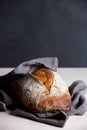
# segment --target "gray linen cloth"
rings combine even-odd
[[[12,115],[18,116],[30,119],[36,121],[44,123],[55,126],[59,127],[63,127],[65,123],[69,117],[69,116],[74,115],[83,115],[87,110],[87,102],[85,96],[84,98],[84,94],[86,91],[86,84],[82,81],[81,80],[75,81],[69,86],[69,91],[71,95],[72,99],[72,103],[71,110],[69,112],[59,111],[61,112],[51,113],[34,113],[30,111],[25,109],[24,107],[16,98],[12,93],[9,86],[11,82],[17,79],[19,79],[25,76],[28,72],[37,68],[48,68],[56,72],[57,72],[58,65],[58,61],[57,57],[48,57],[44,58],[39,58],[31,60],[24,62],[19,65],[13,70],[7,74],[0,77],[0,111],[5,111],[9,109]]]

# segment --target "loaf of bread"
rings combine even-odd
[[[19,101],[28,109],[32,111],[37,112],[43,113],[50,112],[62,111],[66,111],[70,110],[71,104],[71,97],[69,93],[68,88],[65,83],[62,79],[57,73],[53,71],[48,69],[43,68],[41,69],[37,69],[31,72],[30,72],[24,77],[20,79],[13,82],[12,81],[11,88],[13,92],[16,96]]]

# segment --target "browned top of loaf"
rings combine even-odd
[[[46,88],[50,91],[51,86],[53,82],[53,74],[50,70],[44,69],[38,69],[34,71],[30,74],[32,74],[34,76],[45,85]]]

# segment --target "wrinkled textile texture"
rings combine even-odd
[[[69,116],[74,115],[82,115],[86,112],[87,108],[87,104],[86,100],[84,96],[84,94],[86,91],[86,84],[82,81],[81,80],[75,81],[69,86],[69,91],[71,95],[72,99],[72,103],[71,110],[68,112],[62,112],[64,111],[53,113],[45,113],[47,114],[41,113],[33,113],[25,108],[24,108],[20,102],[16,100],[16,98],[12,96],[11,90],[9,88],[10,83],[15,80],[24,77],[29,71],[34,70],[37,68],[48,68],[56,72],[57,72],[58,64],[58,59],[55,57],[49,57],[45,58],[41,58],[35,59],[28,61],[22,63],[18,66],[12,71],[7,74],[0,77],[0,111],[6,111],[8,109],[12,112],[10,113],[16,116],[20,116],[23,117],[36,121],[52,125],[54,126],[63,127],[65,123],[69,117]]]

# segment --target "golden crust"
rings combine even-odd
[[[53,76],[52,72],[46,69],[38,69],[34,71],[31,73],[31,74],[36,77],[39,81],[43,83],[48,90],[50,91],[51,86],[53,82]]]
[[[40,112],[44,112],[42,113],[49,112],[64,111],[68,111],[70,109],[71,103],[71,97],[67,88],[63,89],[66,90],[61,94],[61,91],[59,89],[60,87],[59,85],[59,88],[56,88],[54,85],[55,89],[52,89],[53,85],[52,87],[54,81],[53,78],[54,78],[54,74],[49,70],[45,69],[38,69],[30,73],[30,77],[29,79],[28,75],[23,78],[19,80],[14,81],[11,85],[11,88],[13,92],[16,96],[17,98],[26,108],[32,110],[30,111]],[[36,83],[35,78],[36,78],[39,84],[39,85]],[[29,86],[29,84],[30,84],[32,80],[33,80],[32,85]],[[39,95],[37,96],[35,98],[35,95]],[[59,93],[60,95],[58,95],[58,91]],[[33,84],[34,81],[35,84]],[[42,85],[43,83],[44,85],[44,86]],[[57,95],[54,94],[57,93]],[[57,89],[56,91],[54,90]],[[39,100],[38,98],[39,96]],[[42,83],[39,83],[40,82]]]
[[[66,111],[70,110],[71,104],[71,99],[69,94],[65,93],[65,94],[59,97],[55,96],[49,97],[44,99],[40,101],[38,105],[39,109],[43,111],[43,112],[46,111],[53,111],[54,112],[58,110],[60,111],[63,110],[61,111]]]

